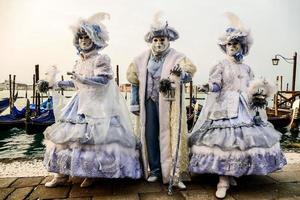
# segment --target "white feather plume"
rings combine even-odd
[[[84,19],[80,18],[77,23],[71,26],[70,27],[70,28],[74,34],[76,34],[80,28],[80,27],[83,23],[87,22],[91,24],[96,24],[104,26],[101,24],[101,20],[102,22],[107,16],[107,19],[110,19],[110,15],[108,13],[102,12],[98,12],[100,13],[97,13],[93,15],[87,19]]]
[[[100,13],[97,13],[88,18],[87,21],[88,22],[92,24],[98,24],[102,21],[107,17],[107,19],[110,19],[110,15],[108,13],[102,12],[98,12]]]
[[[164,14],[163,11],[157,11],[154,15],[153,22],[154,23],[150,26],[155,29],[159,29],[165,26],[165,21],[164,23],[162,19]]]
[[[59,72],[57,68],[57,66],[53,65],[54,66],[50,66],[47,70],[45,74],[46,77],[45,78],[46,81],[48,81],[50,86],[52,86],[56,81],[56,76]]]
[[[262,91],[262,94],[266,96],[267,97],[272,97],[277,91],[275,84],[271,81],[266,79],[267,78],[260,77],[260,78],[253,80],[249,85],[248,89],[248,93],[251,99],[253,95],[259,91]]]
[[[81,28],[83,28],[84,23],[85,24],[84,29],[88,29],[86,30],[85,30],[89,36],[95,44],[102,48],[106,47],[108,45],[107,42],[109,39],[109,35],[105,25],[101,22],[106,19],[110,19],[110,15],[107,13],[103,12],[99,12],[86,19],[84,19],[80,18],[77,23],[70,27],[74,35],[76,36],[76,35]],[[101,30],[96,33],[91,33],[96,31],[94,29],[92,26],[94,25],[98,25],[100,29]],[[73,42],[75,46],[76,45],[74,41]]]
[[[248,32],[248,31],[244,26],[242,22],[238,16],[231,12],[227,12],[223,14],[228,18],[230,25],[230,27],[238,29],[243,32]]]

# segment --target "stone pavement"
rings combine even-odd
[[[44,184],[53,177],[30,177],[8,178],[0,178],[0,200],[5,199],[9,200],[36,199],[54,199],[87,200],[185,200],[217,199],[214,196],[215,188],[217,183],[218,177],[214,175],[194,175],[191,182],[186,182],[187,187],[187,191],[180,191],[176,190],[173,196],[167,196],[167,186],[159,183],[148,183],[143,180],[118,179],[112,180],[104,179],[98,180],[91,188],[80,188],[79,184],[81,180],[74,178],[67,184],[63,186],[55,188],[45,188]],[[246,176],[238,179],[238,186],[231,188],[226,199],[231,200],[237,199],[238,200],[249,200],[280,199],[285,200],[300,199],[300,164],[289,164],[279,171],[266,176]]]

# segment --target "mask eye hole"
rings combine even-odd
[[[80,34],[79,39],[89,39],[88,35],[81,35]]]
[[[154,37],[153,42],[164,42],[165,40],[165,38],[155,38]]]
[[[235,46],[239,44],[237,41],[230,41],[232,42],[228,42],[227,45],[230,46]]]

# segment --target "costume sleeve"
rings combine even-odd
[[[136,112],[140,110],[139,101],[139,81],[136,69],[136,66],[132,63],[131,63],[128,68],[127,71],[127,79],[131,84],[131,93],[130,110],[132,112]]]
[[[191,60],[186,57],[184,57],[179,63],[180,66],[182,67],[181,80],[186,83],[187,82],[193,81],[192,80],[192,76],[193,77],[196,71],[196,67],[191,61]]]
[[[212,91],[213,92],[217,92],[221,90],[220,86],[218,84],[214,83],[213,83],[211,92]]]
[[[130,110],[131,112],[135,112],[140,110],[139,101],[139,86],[137,85],[132,84],[131,87],[131,95]]]
[[[213,66],[209,73],[209,82],[208,80],[209,87],[209,91],[213,92],[217,92],[221,90],[222,86],[222,82],[223,80],[222,75],[223,71],[223,67],[220,63],[214,66]]]
[[[95,61],[94,63],[95,67],[94,71],[94,75],[97,77],[101,76],[106,77],[109,79],[113,79],[114,74],[112,70],[111,63],[111,62],[110,58],[106,55],[99,55]]]
[[[78,75],[76,78],[78,81],[84,84],[98,86],[96,85],[101,86],[107,84],[110,79],[107,75],[100,75],[92,77],[83,77]]]
[[[255,76],[250,66],[249,67],[249,74],[250,80],[252,80],[256,77]]]
[[[254,79],[255,77],[253,72],[250,66],[248,66],[248,71],[249,81],[247,83],[247,87],[249,87],[249,85],[250,85],[253,80],[254,82]]]
[[[127,71],[127,80],[132,84],[139,85],[139,81],[137,73],[136,66],[132,63],[131,63],[128,68]]]
[[[85,77],[78,75],[75,78],[79,81],[84,84],[97,86],[101,86],[106,84],[110,81],[109,80],[113,79],[113,73],[110,62],[110,58],[106,55],[99,55],[96,59],[94,63],[94,76],[89,77]]]
[[[59,81],[54,84],[54,88],[60,88],[64,89],[69,88],[74,88],[75,86],[74,82],[70,80],[68,81]]]

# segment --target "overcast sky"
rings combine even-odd
[[[224,12],[232,12],[238,15],[246,27],[251,29],[254,42],[249,54],[245,59],[245,63],[249,64],[257,76],[263,76],[275,81],[276,75],[283,75],[284,86],[288,80],[291,86],[292,65],[280,60],[279,67],[272,66],[271,59],[276,53],[288,57],[292,57],[295,51],[300,52],[300,0],[294,0],[188,0],[184,1],[176,0],[73,0],[0,0],[0,46],[0,83],[9,78],[8,74],[17,74],[17,82],[31,83],[35,63],[40,65],[40,77],[43,78],[43,74],[49,66],[56,64],[63,75],[72,69],[74,62],[77,58],[76,51],[72,44],[72,34],[69,28],[72,24],[76,23],[79,17],[86,18],[99,11],[108,12],[112,19],[104,21],[110,34],[109,46],[102,51],[111,57],[113,66],[120,65],[120,72],[121,84],[126,82],[125,72],[132,59],[143,51],[149,48],[143,39],[150,26],[155,12],[160,10],[164,12],[170,26],[174,27],[180,33],[180,38],[170,45],[186,55],[196,64],[198,70],[195,76],[195,82],[199,84],[207,81],[209,67],[224,56],[217,45],[217,38],[224,32],[227,20],[223,15]],[[296,89],[300,90],[300,65],[297,70],[298,76]]]

